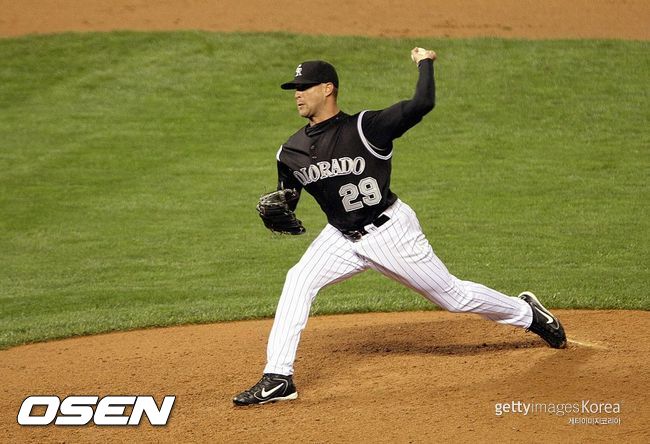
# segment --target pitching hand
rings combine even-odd
[[[416,47],[411,50],[411,59],[417,64],[422,60],[427,58],[435,61],[437,57],[436,53],[432,50],[428,50],[420,47]]]

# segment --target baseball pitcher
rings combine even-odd
[[[566,337],[560,321],[540,303],[531,292],[523,292],[517,297],[511,297],[477,283],[461,280],[452,275],[436,255],[423,232],[415,212],[390,189],[391,163],[395,141],[433,109],[435,104],[434,62],[437,56],[434,51],[414,47],[410,56],[420,72],[413,97],[381,110],[367,110],[351,115],[341,111],[337,103],[339,81],[335,67],[324,61],[305,61],[296,68],[293,80],[281,85],[282,89],[293,90],[298,113],[309,122],[289,138],[277,151],[278,191],[262,196],[256,208],[266,227],[277,232],[299,235],[306,231],[294,213],[303,190],[312,195],[324,212],[328,222],[295,266],[288,271],[267,346],[267,362],[260,382],[233,398],[234,405],[242,406],[296,399],[298,395],[292,378],[294,362],[301,334],[306,325],[312,303],[321,288],[353,276],[370,268],[414,290],[435,304],[451,312],[470,312],[499,323],[521,327],[537,334],[553,348],[566,347]]]

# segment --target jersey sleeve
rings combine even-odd
[[[299,198],[303,186],[293,175],[291,169],[286,165],[279,159],[281,148],[277,156],[277,162],[278,180],[277,189],[289,189],[293,188],[297,191]],[[296,209],[299,199],[297,199],[290,204],[290,208],[293,212]]]
[[[409,129],[421,121],[424,116],[435,107],[435,85],[433,65],[433,60],[425,59],[418,64],[419,74],[414,96],[409,100],[402,101],[382,110],[365,112],[361,123],[364,135],[373,146],[388,153],[392,148],[392,141],[400,137]]]

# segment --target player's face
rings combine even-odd
[[[326,84],[317,84],[315,85],[301,85],[296,89],[294,97],[295,97],[297,108],[300,116],[307,118],[311,121],[318,120],[318,117],[322,112],[325,106],[327,95]]]

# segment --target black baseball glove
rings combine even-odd
[[[303,226],[301,221],[297,219],[294,211],[290,209],[290,204],[296,201],[299,197],[298,192],[294,189],[282,189],[273,192],[267,193],[261,196],[257,205],[257,210],[266,227],[272,231],[285,234],[297,235],[305,233],[306,229]]]

